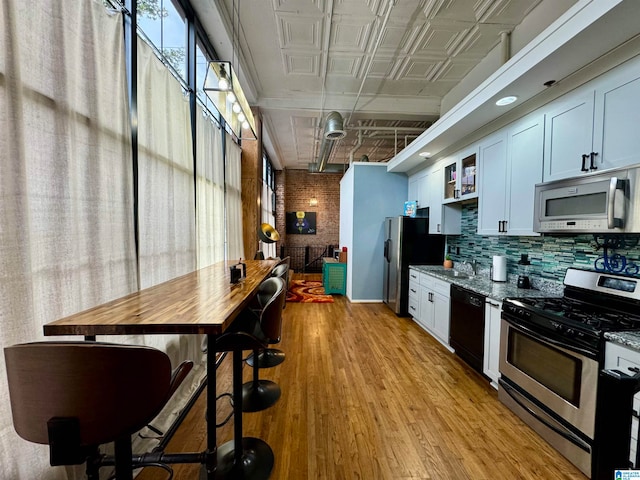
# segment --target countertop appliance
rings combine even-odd
[[[564,280],[564,296],[541,298],[508,298],[503,301],[501,328],[499,398],[546,440],[592,479],[611,478],[612,472],[598,470],[605,462],[595,460],[610,439],[597,435],[597,424],[606,423],[610,412],[597,410],[597,404],[602,404],[598,397],[611,395],[606,389],[599,389],[599,374],[604,365],[605,331],[640,330],[640,279],[625,276],[568,268]]]
[[[444,259],[445,237],[441,235],[429,235],[429,218],[414,218],[402,216],[396,217],[387,217],[384,222],[384,264],[383,297],[384,302],[399,316],[408,316],[409,265],[441,265]]]
[[[507,282],[507,257],[502,255],[495,255],[492,259],[492,264],[490,270],[490,277],[492,281],[499,282]]]
[[[542,233],[640,233],[640,164],[625,168],[605,170],[601,172],[588,173],[578,177],[537,184],[535,188],[534,219],[534,231]]]
[[[482,374],[484,353],[485,309],[485,303],[486,297],[454,284],[452,284],[450,294],[450,337],[449,342],[455,353],[477,371]]]

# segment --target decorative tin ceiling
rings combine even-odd
[[[373,162],[387,161],[439,118],[442,98],[500,43],[501,32],[511,31],[544,0],[221,0],[217,3],[222,21],[227,31],[227,40],[223,39],[221,29],[207,23],[206,10],[212,8],[206,0],[197,0],[193,3],[219,53],[229,52],[229,36],[235,37],[233,54],[246,74],[249,103],[259,107],[263,117],[267,151],[276,165],[289,168],[306,168],[317,160],[324,120],[330,111],[337,110],[344,117],[347,136],[335,145],[330,163],[348,164],[350,160],[359,160],[365,155]],[[547,25],[575,1],[550,0],[561,4],[562,11],[547,20]]]

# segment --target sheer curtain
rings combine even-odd
[[[131,152],[122,22],[121,15],[108,15],[102,3],[89,0],[78,2],[5,0],[0,5],[0,157],[0,342],[2,347],[17,343],[43,339],[42,324],[124,295],[136,290]],[[9,406],[4,357],[0,354],[0,479],[65,479],[74,471],[49,466],[48,448],[24,441],[14,432]]]
[[[227,132],[226,143],[226,220],[228,251],[227,258],[230,260],[236,260],[240,258],[245,258],[243,243],[242,214],[241,187],[241,148],[236,144]]]
[[[196,206],[197,214],[198,249],[197,262],[199,268],[224,260],[224,162],[222,148],[222,137],[221,130],[210,117],[205,115],[204,110],[198,104],[197,123],[197,202]]]
[[[139,172],[139,239],[141,288],[145,288],[193,271],[196,264],[195,210],[191,129],[188,98],[184,93],[180,84],[144,41],[138,38],[138,110]]]

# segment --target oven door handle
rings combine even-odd
[[[523,401],[520,397],[526,399],[526,397],[522,396],[517,390],[502,380],[499,385],[504,388],[505,392],[522,408],[529,414],[550,429],[567,440],[571,442],[583,450],[589,453],[591,452],[591,447],[589,444],[567,429],[564,429],[561,424],[555,424],[540,415],[527,405]]]
[[[511,320],[503,315],[502,319],[506,321],[514,328],[528,334],[541,342],[555,346],[565,350],[570,350],[592,359],[597,359],[597,355],[595,352],[573,345],[568,346],[566,343],[548,337],[540,334],[538,332],[534,331],[529,328]]]

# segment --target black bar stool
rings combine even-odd
[[[270,368],[281,364],[285,359],[285,354],[282,350],[274,348],[265,348],[258,353],[257,358],[258,368]],[[286,299],[286,290],[288,289],[290,272],[289,265],[289,256],[273,269],[271,276],[283,279],[285,283],[285,301]],[[280,342],[281,338],[281,321],[276,328],[270,328],[270,335],[267,341],[270,344],[276,344]],[[256,356],[254,352],[246,359],[247,365],[254,366]],[[258,306],[260,304],[260,297],[257,297]],[[287,303],[283,301],[283,310]]]
[[[253,358],[257,357],[261,351],[265,349],[269,339],[280,336],[283,308],[286,297],[285,281],[279,277],[270,277],[261,283],[256,294],[256,304],[263,306],[259,311],[249,307],[243,311],[229,328],[229,332],[246,332],[260,340],[261,345],[253,349]],[[252,366],[253,370],[253,380],[243,385],[243,399],[242,406],[244,412],[254,412],[263,410],[275,404],[280,397],[281,393],[280,387],[272,381],[259,378],[259,365],[254,362]]]
[[[274,453],[267,443],[260,439],[252,437],[243,437],[242,426],[243,400],[242,370],[243,364],[243,350],[253,350],[261,348],[266,345],[256,337],[244,331],[231,331],[220,336],[216,341],[215,349],[220,352],[229,351],[233,354],[233,397],[234,439],[218,447],[217,454],[216,480],[265,480],[269,478],[274,464]]]

